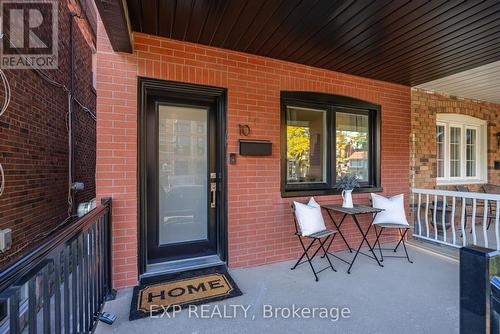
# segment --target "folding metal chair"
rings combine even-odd
[[[391,250],[395,253],[400,245],[402,244],[405,252],[405,256],[389,255],[385,255],[385,257],[400,258],[406,258],[410,263],[414,263],[410,258],[406,247],[405,238],[410,228],[408,225],[404,224],[398,225],[400,224],[374,224],[375,231],[376,235],[376,241],[374,245],[378,245],[379,252],[381,257],[380,261],[383,262],[384,256],[381,250]],[[395,248],[394,249],[390,248],[381,248],[380,242],[380,238],[385,229],[390,230],[398,229],[399,234],[400,238]],[[376,229],[378,225],[379,229]]]
[[[407,248],[406,247],[405,238],[407,234],[410,229],[409,225],[403,223],[399,224],[387,223],[389,224],[373,224],[375,231],[376,236],[376,240],[374,244],[374,248],[378,243],[378,249],[381,257],[380,261],[383,262],[384,256],[381,250],[391,250],[396,254],[398,247],[402,244],[405,252],[405,256],[389,255],[385,255],[385,257],[398,258],[407,258],[408,262],[413,263],[408,254]],[[397,228],[400,238],[397,244],[394,249],[390,248],[382,248],[380,244],[380,238],[384,230],[393,230]]]
[[[296,263],[290,270],[294,270],[298,265],[308,262],[312,271],[313,271],[316,281],[318,281],[318,274],[323,271],[330,268],[335,272],[337,271],[333,266],[328,254],[328,249],[323,246],[327,244],[328,240],[338,232],[336,230],[326,229],[313,234],[309,236],[302,236],[295,212],[295,207],[293,203],[291,204],[294,220],[296,230],[295,234],[298,238],[301,245],[303,249],[303,253]],[[322,250],[329,264],[330,265],[318,271],[316,271],[313,265],[312,261],[318,253],[320,249]],[[308,252],[317,242],[319,245],[311,257]],[[306,247],[304,243],[303,238],[307,239],[311,239],[311,241],[307,247]],[[305,256],[306,260],[302,261]]]

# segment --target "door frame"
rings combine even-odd
[[[147,106],[150,99],[157,97],[167,98],[172,97],[213,99],[216,107],[216,143],[217,151],[216,160],[218,179],[218,201],[216,217],[217,227],[217,253],[222,262],[227,263],[228,236],[227,227],[227,163],[226,159],[227,143],[227,89],[225,88],[148,78],[138,76],[138,133],[137,137],[138,153],[137,159],[138,171],[138,181],[137,185],[138,193],[138,250],[138,271],[139,279],[147,270],[147,223],[148,215],[146,203],[148,199],[147,186],[147,162],[146,155],[147,149],[146,136]]]

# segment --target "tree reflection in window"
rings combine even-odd
[[[287,183],[312,183],[325,182],[326,178],[326,135],[326,112],[322,110],[309,109],[294,107],[288,107],[287,130]]]
[[[369,120],[367,114],[361,114],[338,112],[336,114],[336,171],[337,177],[347,174],[353,174],[357,176],[361,182],[367,182],[369,177],[368,131],[369,127]]]

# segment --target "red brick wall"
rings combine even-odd
[[[436,187],[437,168],[436,127],[436,113],[453,113],[471,116],[487,121],[487,129],[488,135],[487,139],[488,165],[488,183],[500,185],[500,170],[494,170],[494,161],[500,161],[500,152],[496,136],[500,131],[500,105],[492,103],[445,95],[414,88],[411,93],[412,125],[412,135],[413,141],[411,147],[412,171],[412,181],[415,187],[432,189]],[[480,191],[480,185],[468,185],[472,191]],[[446,188],[454,190],[455,186],[439,186],[439,188]]]
[[[280,195],[280,90],[315,91],[346,95],[374,102],[382,106],[382,183],[386,194],[409,193],[410,87],[377,81],[247,54],[139,34],[134,34],[134,55],[113,53],[101,22],[98,26],[98,69],[97,190],[98,196],[113,196],[113,217],[114,283],[117,288],[135,285],[137,277],[137,76],[148,77],[224,87],[228,88],[228,154],[238,152],[239,123],[249,124],[252,129],[251,138],[273,141],[273,154],[269,157],[249,157],[239,156],[237,165],[228,165],[229,263],[231,267],[256,265],[295,258],[299,252],[299,244],[293,234],[294,228],[289,206],[291,199],[282,199]],[[350,224],[346,234],[351,241],[359,240],[359,233]],[[354,195],[355,203],[367,202],[368,194]],[[339,201],[339,196],[327,196],[317,199],[321,202]],[[335,250],[343,246],[339,243],[335,243]]]
[[[5,171],[6,184],[4,193],[0,198],[0,229],[11,228],[13,232],[13,248],[0,258],[0,269],[10,261],[14,260],[43,239],[43,234],[60,224],[67,216],[68,170],[68,144],[66,122],[68,107],[67,93],[49,84],[32,70],[4,70],[11,86],[12,99],[8,109],[0,119],[0,161]],[[76,175],[74,179],[85,182],[86,190],[77,196],[77,202],[92,199],[95,195],[95,122],[80,110],[76,110]],[[75,18],[76,92],[79,101],[95,111],[96,97],[92,87],[91,57],[93,48],[87,43],[89,31],[80,29]],[[67,1],[59,1],[59,69],[43,71],[51,78],[69,87],[70,77],[69,34],[69,10]],[[0,84],[0,100],[3,104],[4,91]]]

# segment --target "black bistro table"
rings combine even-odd
[[[368,242],[367,236],[370,231],[373,221],[378,213],[384,211],[383,209],[374,208],[369,206],[360,205],[356,205],[352,208],[346,208],[341,205],[332,204],[328,205],[321,205],[322,208],[326,210],[331,220],[350,252],[352,253],[353,248],[349,244],[342,233],[341,228],[347,216],[351,216],[359,232],[362,236],[362,240],[358,247],[354,256],[351,262],[340,259],[350,265],[347,271],[348,275],[359,253],[375,260],[380,267],[383,267],[374,252],[374,244],[373,246]],[[368,228],[364,231],[359,222],[357,216],[364,214],[372,214],[373,217]],[[344,214],[341,220],[338,224],[333,217],[332,212],[336,212]],[[364,243],[366,243],[372,255],[360,251]],[[326,249],[329,249],[335,237],[335,234]]]

